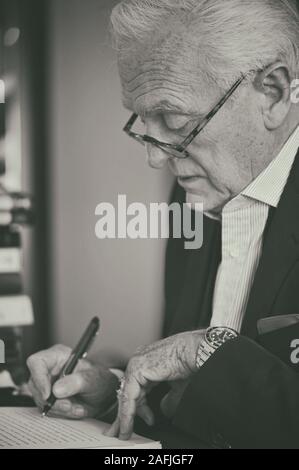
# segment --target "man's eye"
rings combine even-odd
[[[189,121],[188,120],[187,116],[174,116],[170,114],[165,114],[160,117],[162,117],[162,121],[168,131],[177,133],[180,132],[184,131],[187,126]]]
[[[179,135],[186,136],[196,127],[197,123],[196,121],[190,121],[187,123],[182,127],[178,128],[175,132]]]

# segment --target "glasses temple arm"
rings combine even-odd
[[[215,115],[223,106],[226,102],[232,95],[244,80],[246,76],[242,74],[242,76],[232,87],[213,109],[206,117],[203,122],[200,123],[192,132],[182,143],[180,146],[182,151],[186,149],[186,148],[199,133],[210,121]]]

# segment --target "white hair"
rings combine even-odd
[[[120,60],[130,57],[147,47],[151,48],[156,41],[163,39],[169,51],[172,47],[177,55],[181,52],[178,49],[180,42],[172,40],[175,34],[180,34],[187,42],[195,44],[198,50],[199,65],[203,72],[220,85],[224,85],[233,78],[252,70],[262,69],[279,60],[286,62],[290,68],[293,78],[299,77],[299,15],[298,0],[122,0],[113,10],[111,17],[112,31],[115,45],[118,51]]]

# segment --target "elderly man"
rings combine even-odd
[[[170,239],[167,253],[165,339],[146,347],[140,348],[128,364],[118,395],[118,409],[108,434],[125,439],[130,438],[137,414],[150,426],[162,425],[190,437],[190,443],[215,447],[252,448],[299,448],[299,377],[292,362],[292,341],[299,337],[295,314],[299,313],[299,116],[295,88],[299,74],[299,19],[298,4],[292,0],[124,0],[114,10],[112,16],[113,32],[118,53],[124,105],[134,113],[125,129],[129,135],[145,145],[150,166],[158,170],[167,164],[179,182],[173,197],[176,202],[204,202],[204,246],[198,251],[185,250],[183,240]],[[53,412],[72,418],[91,416],[103,417],[114,403],[118,380],[112,372],[84,361],[74,374],[59,381],[53,388],[58,399]],[[56,376],[69,355],[68,348],[56,347],[29,358],[28,364],[31,371],[31,388],[37,402],[41,407],[50,394],[51,376]],[[258,320],[275,317],[281,327],[263,336],[259,335]],[[138,136],[133,130],[138,118],[143,122],[144,133]],[[151,400],[156,393],[162,415],[152,408]]]

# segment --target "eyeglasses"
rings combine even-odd
[[[246,77],[247,76],[243,75],[234,84],[221,100],[218,103],[207,115],[191,132],[184,140],[181,144],[174,144],[162,142],[150,136],[136,133],[131,129],[139,117],[135,112],[130,118],[123,130],[129,136],[143,145],[150,144],[164,151],[173,157],[183,159],[191,156],[186,149],[206,126],[237,89]]]

